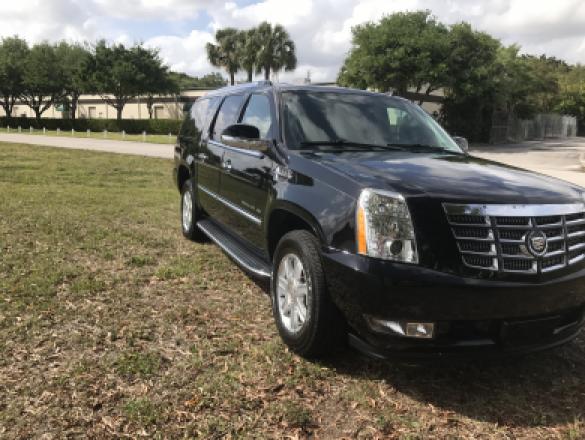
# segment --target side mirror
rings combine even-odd
[[[452,136],[453,139],[462,150],[466,153],[468,153],[469,149],[469,145],[467,139],[463,137],[457,136]]]
[[[267,152],[271,144],[268,140],[260,139],[260,133],[258,128],[254,126],[245,124],[233,124],[224,129],[220,137],[222,143],[228,146],[236,148],[259,151],[260,152]]]

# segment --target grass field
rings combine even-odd
[[[89,135],[85,132],[60,131],[60,132],[47,130],[43,133],[42,129],[31,132],[28,130],[22,130],[21,134],[66,137],[88,138],[97,139],[122,140],[126,141],[143,142],[159,144],[174,144],[176,140],[177,135],[156,135],[148,134],[144,136],[141,134],[127,134],[123,135],[119,132],[90,132]],[[0,133],[18,133],[18,129],[12,128],[9,130],[6,128],[0,127]]]
[[[585,338],[560,349],[514,361],[409,364],[368,360],[350,352],[325,362],[310,363],[288,352],[279,340],[272,321],[268,296],[211,244],[192,244],[181,237],[178,216],[178,197],[170,179],[171,161],[0,143],[0,438],[112,438],[116,437],[189,438],[444,438],[552,438],[585,439]]]

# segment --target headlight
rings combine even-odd
[[[418,258],[414,230],[408,207],[404,198],[401,194],[388,191],[369,189],[364,189],[359,197],[356,216],[358,253],[372,257],[410,263],[418,263]]]

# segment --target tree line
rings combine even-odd
[[[96,94],[101,96],[105,102],[116,109],[117,119],[121,120],[123,109],[127,103],[138,96],[145,96],[150,119],[152,118],[155,96],[177,94],[182,88],[199,87],[216,87],[225,85],[225,80],[216,72],[200,78],[193,78],[185,74],[170,72],[168,67],[162,62],[157,49],[147,48],[140,44],[127,47],[123,44],[109,44],[103,40],[91,45],[85,44],[62,42],[52,44],[45,42],[29,46],[26,41],[18,37],[11,37],[0,40],[0,104],[10,120],[15,105],[21,101],[32,109],[37,120],[52,106],[58,105],[68,110],[71,118],[75,119],[80,95],[85,94]]]
[[[224,68],[228,73],[231,85],[235,84],[235,76],[237,72],[243,70],[247,75],[247,81],[252,82],[254,73],[258,74],[263,73],[266,80],[270,79],[271,72],[277,72],[281,70],[290,71],[296,69],[297,61],[295,44],[284,27],[278,24],[274,25],[267,22],[263,22],[254,28],[242,30],[230,27],[217,30],[215,37],[216,43],[207,43],[206,48],[208,59],[213,66]]]
[[[484,32],[475,31],[468,23],[459,23],[448,26],[440,22],[428,10],[387,15],[378,22],[359,25],[352,29],[352,46],[338,76],[338,82],[342,85],[360,88],[370,88],[412,98],[411,92],[426,95],[443,88],[445,97],[439,117],[451,132],[465,135],[474,140],[488,140],[494,112],[502,112],[512,117],[529,118],[538,113],[558,112],[577,116],[581,124],[585,123],[585,66],[573,65],[553,57],[521,54],[519,45],[504,46],[499,40]]]

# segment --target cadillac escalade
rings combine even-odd
[[[191,240],[211,240],[224,250],[231,259],[252,276],[269,280],[274,319],[283,341],[295,352],[306,357],[321,356],[346,343],[376,357],[463,354],[491,355],[528,352],[559,345],[575,338],[585,318],[585,189],[560,180],[468,155],[466,140],[451,137],[429,114],[408,100],[379,93],[332,87],[280,85],[261,82],[220,89],[197,100],[185,118],[175,149],[174,177],[180,195],[182,233]]]

